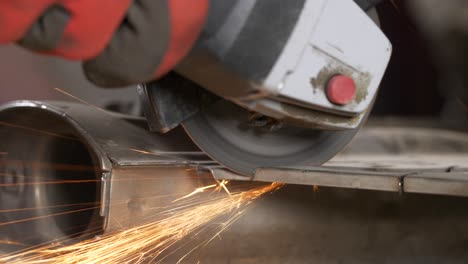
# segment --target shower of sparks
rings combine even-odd
[[[226,189],[227,182],[222,182],[217,184],[199,188],[193,192],[177,200],[185,202],[181,204],[174,204],[170,209],[158,214],[162,216],[158,220],[122,231],[110,234],[106,234],[98,238],[81,242],[73,245],[60,247],[52,245],[21,252],[0,258],[0,263],[23,263],[27,264],[52,263],[145,263],[158,263],[173,252],[167,252],[184,238],[191,238],[196,236],[205,229],[208,224],[224,215],[229,215],[229,219],[221,225],[215,236],[190,250],[181,260],[198,248],[207,244],[242,215],[250,204],[263,195],[275,191],[283,186],[280,182],[246,191],[229,192],[230,196],[225,195],[201,199],[201,201],[191,201],[195,196],[209,189]]]

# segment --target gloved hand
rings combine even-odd
[[[41,53],[60,56],[70,59],[83,61],[83,67],[87,78],[99,86],[106,87],[122,86],[144,82],[158,77],[169,71],[190,51],[200,32],[206,18],[209,0],[0,0],[0,44],[16,42],[22,46]]]

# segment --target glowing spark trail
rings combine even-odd
[[[54,90],[72,98],[82,103],[92,107],[100,111],[107,113],[107,111],[88,102],[76,96],[71,94],[71,93],[65,91],[65,90],[58,88],[54,88]]]
[[[191,193],[184,196],[178,199],[174,200],[174,202],[180,201],[181,200],[186,199],[200,193],[205,192],[203,191],[210,189],[215,188],[219,185],[216,184],[211,185],[197,188]]]
[[[52,245],[8,256],[0,257],[0,263],[22,263],[26,264],[53,263],[110,263],[156,263],[161,261],[169,254],[168,250],[184,238],[194,237],[204,230],[209,223],[224,215],[231,216],[220,228],[216,235],[217,236],[244,213],[248,205],[264,194],[277,190],[283,185],[279,183],[274,183],[267,186],[260,187],[247,191],[230,192],[231,196],[223,195],[207,198],[187,204],[195,195],[208,189],[219,187],[221,186],[215,185],[199,188],[190,194],[183,197],[184,204],[175,204],[166,211],[158,214],[160,218],[150,223],[131,228],[123,231],[111,234],[106,234],[97,239],[84,241],[70,246],[59,247]],[[191,250],[183,258],[199,247],[200,245]],[[205,241],[202,246],[212,240]]]
[[[3,126],[15,128],[28,131],[37,133],[51,136],[59,138],[67,139],[75,141],[80,141],[78,138],[70,137],[54,133],[45,130],[41,130],[28,127],[15,124],[2,121],[0,121],[0,126]]]

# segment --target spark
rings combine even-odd
[[[25,246],[25,244],[18,242],[7,240],[0,240],[0,244],[7,245],[12,245]]]
[[[28,131],[55,137],[60,138],[67,139],[75,141],[81,141],[80,139],[73,137],[66,136],[54,133],[44,130],[36,129],[25,126],[20,125],[6,122],[2,121],[0,121],[0,125],[2,126],[6,126],[19,129],[26,130]]]
[[[204,195],[202,200],[192,204],[185,204],[178,207],[176,203],[173,208],[161,213],[161,217],[149,223],[134,227],[118,232],[103,235],[99,238],[88,240],[72,245],[60,247],[56,245],[51,245],[22,252],[0,258],[0,262],[33,264],[52,263],[104,263],[159,263],[174,251],[169,253],[168,250],[185,238],[190,238],[205,229],[208,224],[224,215],[229,215],[230,217],[216,234],[215,237],[242,215],[245,211],[257,198],[281,188],[284,184],[274,183],[267,186],[258,187],[247,191],[230,192],[231,196],[224,195],[215,199],[207,199]],[[196,195],[210,189],[220,188],[219,184],[198,188],[190,194],[178,199],[185,202]],[[198,247],[199,245],[183,256],[179,262]],[[211,239],[203,244],[209,243]]]
[[[29,176],[21,175],[22,178],[26,179],[41,180],[39,181],[28,182],[18,183],[14,183],[0,184],[0,187],[13,186],[39,185],[46,185],[71,184],[86,183],[99,182],[103,181],[99,179],[75,180],[67,180],[53,181],[48,179],[51,178],[46,175],[41,176],[40,174],[33,176]],[[172,179],[188,178],[207,179],[212,179],[208,177],[198,176],[179,176],[175,176],[159,177],[158,178],[152,177],[143,177],[135,179],[131,177],[125,178],[114,179],[111,181],[118,182],[123,182],[127,181],[131,182],[144,181],[150,181]],[[4,173],[0,172],[0,177],[15,177],[15,174],[8,173]]]
[[[183,200],[204,192],[207,190],[215,188],[215,190],[224,189],[229,196],[231,196],[231,194],[229,190],[227,189],[226,184],[230,183],[228,182],[230,181],[224,180],[220,181],[222,182],[216,181],[218,183],[202,187],[197,188],[192,192],[184,196],[173,201],[173,202],[177,202],[181,200]]]
[[[38,169],[49,169],[65,171],[83,171],[85,172],[90,171],[94,171],[98,172],[102,169],[98,166],[94,166],[75,164],[55,163],[39,161],[29,160],[6,159],[2,159],[4,160],[0,160],[0,165],[27,166]]]
[[[206,157],[206,154],[202,152],[198,151],[199,152],[193,151],[178,152],[168,151],[151,151],[136,149],[131,148],[121,147],[123,149],[141,154],[155,156],[164,157],[173,159],[177,160],[186,161],[186,158],[182,157],[184,156],[199,156]],[[213,162],[214,161],[208,159],[204,161],[200,160],[196,163],[203,164],[212,164]]]
[[[230,192],[226,186],[229,182],[230,181],[224,180],[223,180],[220,182],[216,180],[218,184],[218,188],[216,189],[220,189],[218,190],[222,189],[230,196],[232,196]]]
[[[129,148],[128,150],[142,154],[149,155],[158,155],[158,152],[151,152],[143,150]]]
[[[177,202],[181,200],[186,199],[200,193],[202,193],[206,190],[210,189],[215,188],[219,185],[215,184],[214,184],[212,185],[206,186],[197,188],[192,192],[184,196],[173,201],[173,202]]]
[[[159,151],[151,152],[143,150],[128,148],[124,148],[124,149],[141,154],[148,155],[164,157],[169,158],[180,160],[182,160],[184,159],[170,154],[178,154],[175,152],[163,152]]]
[[[87,208],[58,213],[40,216],[34,217],[18,220],[11,221],[7,222],[0,222],[0,226],[4,226],[8,225],[15,224],[37,220],[51,217],[64,215],[76,213],[86,211],[98,209],[100,208],[100,206],[97,206],[93,207],[89,207]],[[0,258],[0,263],[4,263],[3,262]]]
[[[21,186],[28,186],[47,185],[55,185],[68,184],[72,184],[91,183],[99,182],[102,180],[62,180],[60,181],[50,181],[34,182],[16,183],[12,183],[0,184],[0,187],[4,187]]]
[[[312,189],[313,187],[313,190],[314,193],[319,193],[320,189],[319,186],[315,185],[313,185]]]
[[[52,205],[48,206],[28,207],[22,208],[4,209],[0,209],[0,214],[3,213],[19,212],[24,211],[40,210],[44,209],[48,209],[66,207],[73,207],[91,205],[97,205],[101,202],[89,202],[87,203],[78,203],[70,204]]]
[[[150,151],[137,149],[127,148],[125,149],[136,152],[141,154],[152,155],[186,155],[201,156],[205,156],[206,154],[202,153],[204,152],[196,151]]]
[[[109,113],[107,111],[101,108],[86,101],[70,93],[65,91],[65,90],[58,88],[54,88],[54,90],[59,92],[76,100],[82,103],[92,107],[96,109],[105,113]]]

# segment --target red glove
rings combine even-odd
[[[190,50],[202,29],[207,14],[208,0],[0,0],[0,44],[16,42],[25,47],[42,53],[61,56],[70,59],[83,61],[84,70],[88,78],[98,85],[106,87],[128,85],[148,81],[164,74],[176,65]]]

